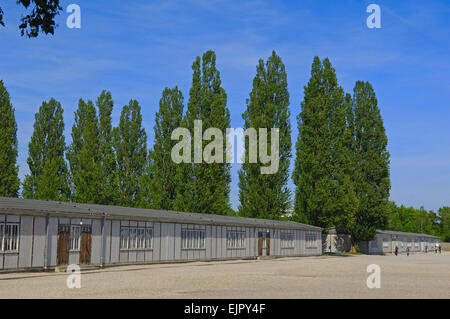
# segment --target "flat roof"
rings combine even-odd
[[[433,238],[435,239],[439,238],[438,236],[428,235],[430,234],[415,233],[403,232],[387,230],[376,230],[376,234],[382,234],[393,235],[402,236],[421,237]],[[337,232],[337,233],[346,234],[337,227],[331,227],[327,229],[327,230],[329,234],[333,234]]]
[[[89,218],[113,217],[119,219],[131,219],[166,222],[197,224],[211,224],[216,225],[241,226],[292,229],[322,231],[320,227],[289,221],[273,220],[235,216],[206,214],[138,208],[107,205],[87,204],[78,203],[28,199],[0,197],[0,213],[31,213],[59,215],[73,217],[73,215],[84,218]]]
[[[376,230],[376,233],[379,234],[384,234],[402,236],[421,237],[431,238],[438,239],[439,237],[427,234],[419,233],[414,233],[404,232],[385,230]]]

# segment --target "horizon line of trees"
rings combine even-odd
[[[255,163],[248,163],[249,140],[245,141],[245,159],[238,174],[238,183],[240,204],[236,213],[231,207],[229,198],[231,177],[230,164],[197,162],[176,164],[171,159],[171,151],[178,141],[171,139],[172,130],[179,127],[186,128],[194,136],[194,120],[203,120],[202,145],[191,144],[190,154],[194,159],[194,147],[210,147],[215,156],[226,158],[222,145],[215,146],[203,134],[208,127],[219,128],[224,135],[230,124],[230,114],[227,104],[227,95],[222,85],[214,51],[209,50],[192,63],[192,83],[185,111],[183,93],[176,87],[163,89],[154,125],[155,140],[152,147],[147,150],[147,135],[142,124],[141,105],[133,98],[122,108],[119,124],[113,128],[111,116],[114,104],[110,91],[103,90],[95,101],[79,99],[71,132],[72,142],[66,146],[64,131],[63,108],[54,98],[43,102],[35,116],[34,130],[29,145],[28,165],[30,169],[23,182],[21,195],[25,198],[68,201],[214,214],[224,214],[258,218],[286,219],[293,206],[292,220],[326,228],[336,226],[351,234],[354,243],[373,238],[376,229],[423,232],[441,236],[443,240],[450,240],[448,207],[441,208],[438,214],[419,209],[400,207],[389,201],[390,184],[388,142],[375,93],[369,82],[357,81],[352,95],[344,92],[329,59],[314,58],[309,82],[304,88],[304,96],[297,119],[298,137],[295,146],[295,167],[290,177],[289,170],[292,151],[289,93],[285,65],[274,50],[268,59],[258,61],[251,91],[243,114],[244,128],[279,128],[279,169],[276,174],[260,174],[261,158]],[[9,94],[0,80],[0,196],[19,197],[20,184],[17,163],[17,126]],[[296,187],[292,195],[287,186],[291,177]],[[266,145],[271,144],[270,133]]]
[[[403,205],[397,206],[396,202],[390,201],[387,212],[388,212],[388,229],[396,231],[416,233],[422,233],[429,234],[440,237],[442,241],[450,242],[450,207],[446,206],[439,208],[438,212],[434,212],[433,210],[425,210],[423,206],[418,209],[411,207],[406,207]]]

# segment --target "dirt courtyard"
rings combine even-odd
[[[68,289],[67,284],[68,273],[0,273],[0,298],[195,298],[277,298],[413,298],[450,298],[450,252],[444,252],[440,255],[434,252],[395,256],[378,256],[356,255],[285,258],[265,260],[239,260],[220,262],[203,262],[112,267],[99,270],[82,272],[80,279],[81,288]],[[380,288],[367,288],[367,278],[372,274],[367,271],[367,267],[373,263],[380,267]]]

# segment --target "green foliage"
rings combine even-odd
[[[165,88],[159,103],[159,110],[156,115],[154,130],[155,134],[155,140],[153,148],[149,155],[149,166],[146,174],[151,174],[153,178],[147,178],[151,183],[151,188],[146,192],[151,194],[151,207],[157,209],[164,209],[169,210],[173,209],[176,196],[177,178],[176,179],[177,164],[172,161],[171,156],[172,147],[178,142],[171,139],[172,131],[181,126],[183,111],[183,97],[181,91],[176,87],[172,89]]]
[[[30,38],[38,36],[40,32],[47,34],[53,34],[56,27],[55,20],[55,16],[59,14],[62,10],[59,0],[16,0],[17,4],[20,4],[28,9],[32,3],[34,6],[30,13],[22,17],[19,27],[22,36],[26,34]],[[5,26],[3,19],[3,11],[0,7],[0,25]]]
[[[258,157],[258,163],[249,163],[249,140],[245,142],[246,149],[245,160],[239,173],[240,204],[238,213],[242,216],[263,218],[278,219],[290,209],[290,192],[287,186],[289,175],[289,161],[291,157],[291,127],[289,119],[290,113],[289,108],[289,94],[285,67],[280,57],[273,51],[266,63],[260,58],[250,95],[246,102],[247,110],[243,113],[244,129],[255,128],[259,139],[259,128],[267,128],[268,135],[267,142],[269,151],[271,143],[270,128],[279,128],[279,170],[274,174],[261,174],[261,165],[265,166]]]
[[[176,191],[176,196],[174,204],[174,209],[179,211],[192,212],[197,212],[194,203],[194,163],[180,163],[177,168],[176,175],[177,184]],[[201,72],[201,60],[198,56],[192,64],[193,75],[191,88],[189,94],[190,95],[186,113],[182,120],[181,127],[189,129],[192,138],[193,136],[194,120],[200,119],[201,93],[202,91],[201,81],[202,77]],[[191,159],[194,159],[194,148],[191,146]]]
[[[359,201],[359,205],[356,213],[356,223],[351,233],[353,241],[369,240],[373,238],[376,229],[382,229],[386,227],[387,223],[387,215],[386,213],[390,189],[389,156],[387,149],[388,142],[375,93],[370,83],[368,82],[357,81],[354,90],[353,100],[354,126],[354,142],[353,147],[355,169],[354,174],[354,179],[356,195]]]
[[[224,161],[224,163],[180,163],[177,170],[177,196],[173,207],[178,210],[214,214],[226,214],[230,207],[229,201],[230,165]],[[209,128],[218,128],[225,137],[226,129],[230,124],[229,110],[226,106],[227,98],[225,91],[221,86],[220,72],[216,68],[216,54],[212,51],[207,51],[201,58],[197,57],[193,64],[193,80],[186,114],[181,125],[189,130],[193,138],[194,134],[194,120],[202,120],[202,134]],[[202,141],[202,149],[210,142]],[[223,148],[223,159],[226,158],[226,150]],[[195,148],[192,145],[192,156]]]
[[[128,105],[124,106],[122,110],[119,125],[113,129],[113,143],[116,154],[117,169],[117,173],[119,189],[118,205],[133,207],[139,206],[141,193],[140,181],[146,164],[147,156],[146,141],[147,143],[147,136],[142,125],[142,121],[141,108],[136,100],[131,100]]]
[[[216,54],[212,51],[208,51],[192,63],[193,75],[186,114],[183,118],[183,96],[178,87],[163,90],[154,126],[155,143],[148,153],[146,148],[147,136],[142,125],[141,107],[135,99],[123,107],[119,125],[113,129],[111,116],[114,104],[110,92],[103,90],[95,103],[80,99],[71,133],[72,142],[67,151],[71,172],[70,177],[64,157],[65,147],[63,113],[60,103],[52,99],[48,102],[44,101],[35,117],[34,129],[29,146],[28,164],[30,172],[24,179],[22,195],[26,198],[57,200],[70,200],[87,203],[111,204],[162,209],[286,220],[286,214],[290,209],[290,193],[287,187],[289,164],[291,156],[291,134],[288,85],[285,67],[280,57],[274,51],[266,62],[259,60],[249,98],[246,102],[247,109],[243,114],[244,128],[278,128],[280,133],[279,170],[274,174],[261,175],[261,159],[256,163],[249,163],[249,141],[245,142],[245,162],[239,172],[240,207],[237,213],[229,205],[230,163],[174,163],[171,158],[172,147],[179,141],[171,141],[172,131],[179,127],[186,127],[194,137],[194,120],[203,120],[203,133],[209,128],[219,128],[224,136],[230,124],[227,96],[221,85],[220,74],[216,67]],[[442,207],[438,213],[398,205],[388,201],[390,185],[388,142],[375,93],[370,83],[357,81],[352,96],[345,93],[338,83],[335,71],[329,60],[315,57],[312,66],[311,77],[305,88],[300,113],[297,118],[299,131],[293,180],[296,185],[293,220],[323,227],[336,226],[351,234],[354,243],[372,239],[376,229],[387,229],[408,232],[432,234],[450,242],[450,207]],[[18,197],[19,184],[17,160],[17,127],[8,92],[0,80],[0,196]],[[210,141],[203,141],[201,146],[203,151]],[[193,140],[190,157],[194,160]],[[266,144],[271,145],[270,133]]]
[[[296,188],[295,208],[294,219],[322,227],[337,226],[351,235],[354,243],[369,240],[375,235],[376,229],[384,229],[387,224],[387,212],[390,187],[389,164],[389,154],[387,150],[387,139],[374,91],[369,82],[356,81],[353,98],[348,94],[344,95],[343,89],[338,84],[335,72],[327,58],[322,62],[316,56],[312,66],[311,79],[306,87],[301,112],[298,117],[299,135],[296,147],[296,160],[293,178]]]
[[[17,125],[15,120],[14,109],[11,103],[9,94],[4,86],[3,81],[0,80],[0,159],[0,196],[13,197],[17,197],[20,184],[18,176],[18,167],[16,164],[18,154]]]
[[[113,107],[113,102],[110,92],[102,91],[96,101],[96,105],[98,109],[98,115],[95,107],[92,101],[85,102],[80,98],[78,108],[75,114],[75,121],[71,131],[72,139],[72,143],[68,149],[67,154],[71,170],[71,174],[73,186],[72,200],[77,202],[103,204],[115,204],[118,200],[118,185],[115,155],[112,142],[112,122],[111,115]]]
[[[38,112],[35,116],[34,130],[29,145],[29,155],[27,161],[30,170],[30,174],[26,175],[23,185],[23,196],[26,198],[56,200],[69,200],[70,196],[69,179],[67,166],[64,158],[65,146],[63,114],[63,110],[59,102],[52,99],[48,102],[43,102]]]
[[[85,102],[80,98],[77,111],[75,113],[75,121],[72,130],[72,143],[67,151],[67,156],[70,166],[72,179],[74,186],[74,190],[72,193],[72,201],[84,203],[101,203],[103,193],[101,190],[104,188],[101,171],[101,153],[98,121],[95,107],[92,101]]]
[[[293,179],[296,188],[293,220],[324,227],[337,226],[348,233],[355,227],[355,212],[358,205],[353,180],[353,155],[351,150],[353,121],[350,98],[338,84],[336,74],[329,60],[325,58],[322,63],[319,58],[315,57],[312,66],[311,77],[304,89],[304,99],[301,105],[302,109],[298,117],[298,123],[299,133],[296,145],[296,158]]]
[[[118,202],[119,195],[118,190],[118,185],[117,168],[114,149],[113,147],[112,120],[111,114],[112,114],[114,103],[110,92],[103,90],[97,100],[96,105],[98,109],[98,117],[99,123],[98,127],[99,135],[100,165],[100,177],[102,188],[100,204],[114,204]]]
[[[386,229],[405,232],[420,233],[429,234],[441,237],[442,241],[450,241],[450,207],[443,207],[439,209],[439,215],[432,211],[427,211],[422,206],[419,210],[412,207],[405,207],[404,205],[398,206],[392,201],[388,203],[387,225]]]
[[[230,207],[227,213],[226,214],[226,215],[231,216],[240,216],[238,211],[233,210],[231,207]]]
[[[450,207],[446,206],[439,209],[439,215],[441,223],[441,239],[446,242],[450,242]]]
[[[140,190],[139,195],[137,198],[137,207],[144,208],[156,208],[154,202],[154,198],[158,196],[157,194],[160,190],[157,188],[162,186],[157,184],[155,181],[155,175],[156,171],[155,168],[154,159],[155,155],[152,149],[150,149],[147,155],[147,159],[141,176],[139,180],[140,186],[139,184]]]

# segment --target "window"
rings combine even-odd
[[[120,248],[123,249],[128,249],[129,232],[129,228],[127,227],[121,227],[120,238]]]
[[[306,232],[305,236],[306,244],[306,248],[317,248],[317,234],[314,232]]]
[[[137,248],[137,246],[136,233],[137,229],[133,227],[131,228],[129,228],[129,243],[128,248],[130,249]]]
[[[1,223],[0,226],[0,251],[11,252],[17,252],[19,248],[19,224],[11,223]]]
[[[4,251],[4,224],[2,223],[0,223],[0,251]]]
[[[185,229],[183,230],[182,231],[181,237],[182,243],[182,249],[205,249],[205,231],[203,230],[189,230]]]
[[[386,249],[390,248],[390,239],[388,238],[383,238],[383,248]]]
[[[409,249],[412,245],[412,241],[411,243],[412,239],[407,239],[407,246]]]
[[[243,231],[228,231],[227,234],[227,248],[232,249],[241,249],[245,248],[245,241],[246,233]]]
[[[121,227],[120,236],[120,249],[125,250],[152,249],[153,235],[153,229],[145,227],[131,227],[125,226],[127,227]]]
[[[153,244],[152,246],[153,240],[153,229],[151,228],[145,228],[145,246],[148,250],[149,249],[153,248]]]
[[[281,247],[282,249],[286,248],[287,249],[291,249],[295,247],[295,233],[291,231],[281,231],[280,236],[281,243]]]
[[[79,225],[71,225],[70,232],[70,250],[77,251],[79,251],[80,243],[80,237],[81,229]]]
[[[145,248],[145,229],[143,228],[139,228],[137,229],[136,230],[136,235],[137,243],[136,247],[139,249]]]

